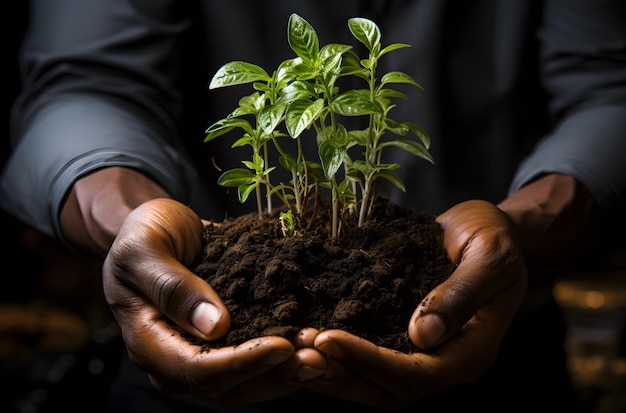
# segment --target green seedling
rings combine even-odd
[[[255,192],[259,216],[272,212],[272,196],[278,197],[287,211],[280,214],[281,227],[285,236],[303,234],[308,225],[304,220],[307,208],[317,208],[320,190],[330,191],[331,237],[338,238],[345,215],[358,213],[359,227],[367,219],[375,194],[375,182],[384,178],[405,192],[404,181],[394,172],[402,166],[396,163],[381,163],[384,148],[395,147],[434,163],[429,151],[430,138],[427,132],[413,122],[397,122],[389,116],[395,105],[391,99],[406,98],[405,94],[393,88],[392,84],[405,84],[424,89],[407,74],[399,71],[390,71],[379,77],[377,71],[379,60],[388,53],[411,46],[401,42],[382,47],[380,29],[373,21],[359,17],[348,19],[348,27],[354,38],[367,48],[367,57],[359,57],[351,45],[330,43],[320,47],[318,35],[313,27],[299,15],[291,14],[287,30],[288,44],[296,56],[282,62],[271,74],[257,65],[243,61],[232,61],[222,66],[211,79],[209,89],[252,83],[253,93],[240,99],[239,104],[232,112],[207,128],[205,143],[235,130],[240,132],[231,147],[250,146],[252,158],[242,161],[244,167],[227,170],[218,179],[219,185],[237,188],[240,202],[245,202],[251,193]],[[276,151],[280,166],[290,172],[291,179],[287,182],[272,182],[271,173],[279,166],[270,164],[270,151]],[[302,150],[302,139],[316,139],[319,161],[307,159]],[[341,90],[338,81],[346,77],[355,77],[364,81],[363,89]],[[348,130],[344,123],[347,117],[365,117],[365,129]],[[284,139],[295,140],[295,154],[285,151]],[[416,136],[417,140],[404,138],[410,133]]]

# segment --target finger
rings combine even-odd
[[[296,335],[293,341],[295,347],[299,349],[308,347],[312,348],[314,345],[314,341],[316,337],[319,333],[319,330],[312,328],[308,327],[300,330]]]
[[[379,347],[368,341],[341,330],[328,330],[319,334],[315,342],[315,348],[328,356],[328,372],[319,378],[306,382],[306,386],[316,391],[338,398],[355,401],[374,407],[387,409],[401,407],[431,391],[436,383],[432,376],[435,363],[433,356],[425,354],[410,355],[387,348]]]
[[[421,302],[409,321],[408,332],[411,339],[416,346],[421,349],[427,349],[432,348],[451,338],[473,317],[480,312],[484,313],[489,302],[499,303],[496,315],[501,322],[497,323],[498,330],[490,330],[497,335],[503,335],[508,327],[522,302],[526,289],[526,283],[524,277],[519,277],[513,280],[513,284],[505,285],[503,290],[498,290],[496,285],[487,287],[481,282],[481,277],[484,273],[480,271],[474,274],[460,266],[454,273],[459,273],[459,279],[448,280],[437,287]],[[480,293],[490,293],[492,297],[486,298]]]
[[[148,293],[138,292],[128,286],[117,277],[111,276],[104,276],[105,290],[107,301],[122,329],[133,328],[136,322],[133,318],[137,312],[142,310],[142,307],[148,307],[158,311],[155,319],[168,319],[187,332],[205,340],[214,340],[223,336],[228,330],[230,326],[230,315],[218,296],[208,284],[180,265],[166,266],[160,262],[160,270],[167,274],[169,280],[177,279],[185,287],[180,287],[168,297],[155,297],[150,289]],[[103,274],[109,272],[105,263]],[[153,287],[160,288],[159,282],[155,282]],[[165,277],[160,277],[157,281],[164,282]],[[167,287],[161,287],[165,292]],[[143,296],[149,297],[146,301]]]
[[[237,405],[241,405],[242,393],[245,393],[244,400],[248,401],[253,400],[259,401],[270,400],[292,393],[302,388],[305,382],[321,376],[325,373],[328,363],[324,355],[316,350],[309,348],[299,350],[288,360],[267,373],[259,375],[226,393],[218,398],[222,403],[230,406]]]
[[[132,362],[150,375],[151,381],[156,388],[166,392],[192,395],[219,402],[227,402],[232,398],[244,404],[266,399],[253,391],[259,382],[258,378],[268,374],[276,366],[290,359],[294,354],[295,350],[289,341],[280,337],[263,337],[251,340],[240,345],[207,350],[198,345],[191,344],[182,336],[165,320],[159,318],[158,312],[150,311],[147,305],[141,313],[136,315],[137,322],[133,331],[124,333],[124,339]]]
[[[204,219],[201,219],[202,225],[205,227],[211,225],[217,227],[219,227],[223,224],[220,222],[216,222]]]
[[[133,305],[133,296],[138,294],[143,296],[181,327],[190,333],[207,340],[219,338],[227,331],[230,325],[230,317],[226,308],[217,293],[203,280],[195,275],[184,265],[192,262],[200,251],[202,224],[198,217],[187,207],[175,201],[166,199],[148,201],[132,211],[123,224],[105,260],[103,274],[106,298],[113,310]]]
[[[482,201],[473,201],[460,204],[438,217],[444,231],[444,243],[450,257],[458,266],[449,278],[430,292],[415,311],[409,324],[409,334],[416,345],[423,349],[431,348],[453,336],[491,297],[509,291],[508,296],[514,307],[518,308],[525,292],[526,269],[510,223],[506,216],[493,205]],[[501,315],[510,321],[515,311]]]
[[[283,383],[291,384],[292,383],[300,383],[304,381],[316,378],[325,373],[327,366],[327,361],[324,354],[312,348],[304,348],[296,351],[295,355],[291,359],[277,367],[274,372],[276,379]]]
[[[507,319],[499,316],[500,312],[513,308],[511,301],[503,295],[493,300],[482,309],[451,339],[441,344],[433,352],[417,352],[408,354],[376,346],[372,343],[341,330],[330,330],[319,333],[314,344],[318,350],[328,356],[328,371],[325,375],[306,383],[307,387],[333,397],[344,398],[380,408],[397,408],[405,405],[437,390],[456,384],[474,381],[480,377],[494,361],[497,355],[503,333],[508,325]]]

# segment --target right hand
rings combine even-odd
[[[324,376],[306,383],[307,387],[333,397],[355,401],[365,405],[388,409],[404,407],[437,390],[454,385],[473,381],[480,377],[494,361],[499,350],[501,340],[522,303],[527,287],[527,271],[516,230],[508,216],[494,205],[485,201],[473,200],[457,204],[436,218],[444,232],[444,246],[450,258],[457,266],[448,279],[435,288],[422,300],[408,324],[409,338],[421,351],[405,353],[382,347],[342,330],[325,330],[316,335],[313,347],[327,356],[328,368]]]
[[[203,222],[191,209],[171,199],[161,198],[148,201],[135,208],[124,221],[110,249],[103,266],[103,282],[106,299],[120,326],[130,359],[138,367],[147,372],[153,385],[163,391],[197,396],[226,406],[242,406],[259,401],[272,399],[295,391],[302,386],[302,378],[309,379],[322,374],[327,362],[320,353],[310,348],[295,349],[289,341],[280,337],[261,337],[236,346],[202,351],[199,346],[191,344],[175,330],[172,324],[204,340],[214,340],[224,335],[230,326],[230,316],[219,296],[205,281],[191,272],[186,266],[191,264],[201,249],[201,233]]]

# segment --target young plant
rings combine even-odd
[[[315,206],[320,188],[329,189],[331,196],[331,237],[339,237],[342,218],[359,208],[358,226],[366,220],[374,197],[374,186],[377,180],[386,179],[402,190],[406,190],[404,183],[394,172],[401,165],[381,163],[383,148],[394,147],[407,151],[432,163],[433,159],[429,153],[430,137],[420,126],[410,122],[397,122],[388,116],[394,105],[391,98],[406,98],[404,94],[392,88],[391,84],[407,84],[423,89],[408,74],[394,70],[379,77],[377,71],[379,60],[390,52],[411,46],[398,42],[382,48],[380,29],[372,20],[357,17],[348,20],[348,27],[354,38],[364,45],[369,55],[361,59],[350,45],[330,43],[320,47],[317,33],[309,23],[297,14],[291,14],[287,30],[288,43],[296,56],[281,63],[271,75],[259,66],[243,61],[233,61],[222,66],[213,77],[209,89],[251,83],[254,93],[241,99],[236,109],[207,128],[205,143],[239,128],[243,133],[231,146],[251,146],[252,158],[241,162],[246,167],[228,170],[219,177],[218,184],[228,187],[237,187],[240,202],[245,202],[252,191],[256,191],[259,216],[263,214],[262,187],[265,187],[267,213],[272,211],[271,197],[276,194],[287,210],[279,215],[284,235],[303,234],[305,212],[311,201]],[[312,129],[315,133],[320,163],[305,158],[302,148],[303,133]],[[292,174],[289,182],[273,183],[269,174],[277,167],[269,164],[270,150],[276,150],[280,165]],[[355,77],[364,80],[365,88],[343,91],[337,81],[346,77]],[[359,130],[349,130],[341,121],[354,116],[365,117],[367,126]],[[285,152],[281,143],[286,137],[295,140],[296,154]],[[384,139],[389,133],[402,137],[412,132],[419,141],[407,139]],[[357,159],[349,154],[360,150]]]

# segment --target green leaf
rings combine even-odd
[[[268,191],[267,195],[273,195],[273,194],[283,190],[288,190],[293,189],[281,182],[277,185],[273,187]],[[287,197],[289,197],[288,194]]]
[[[356,39],[365,45],[371,53],[374,49],[375,45],[379,43],[381,38],[380,28],[371,20],[363,18],[352,18],[348,20],[348,25],[351,32]]]
[[[320,68],[320,72],[323,74],[335,73],[339,74],[342,61],[343,54],[352,48],[350,47],[352,46],[340,44],[333,43],[325,45],[321,50],[319,54]]]
[[[386,130],[395,134],[399,136],[406,136],[410,130],[409,129],[409,128],[404,125],[389,118],[385,118],[383,121]]]
[[[422,127],[414,123],[410,122],[402,122],[401,125],[407,128],[412,131],[415,135],[419,137],[419,138],[426,149],[430,148],[431,141],[430,136]]]
[[[349,66],[345,65],[347,66],[342,66],[340,75],[343,76],[349,76],[353,75],[354,76],[362,79],[367,82],[369,81],[369,72],[367,69],[363,68],[359,65],[358,67]]]
[[[337,96],[331,103],[331,110],[336,113],[346,116],[356,116],[382,112],[380,107],[370,100],[365,94],[355,90],[351,90]]]
[[[289,107],[286,112],[285,124],[289,133],[292,138],[296,138],[307,128],[311,125],[314,120],[318,118],[324,107],[324,101],[320,98],[313,102],[307,99],[300,99],[293,102]]]
[[[357,172],[350,172],[353,173],[356,177],[356,173],[360,173],[364,175],[365,176],[369,175],[373,168],[370,164],[361,159],[357,160],[356,160],[351,164],[350,168]]]
[[[385,74],[381,79],[381,85],[384,85],[388,83],[400,83],[411,84],[423,90],[425,89],[420,85],[407,74],[402,72],[396,71],[392,71]]]
[[[219,120],[210,126],[205,130],[206,136],[203,142],[207,142],[212,140],[231,131],[236,128],[241,128],[248,133],[252,133],[252,128],[250,124],[247,120],[240,118],[233,117],[230,117]]]
[[[222,66],[213,77],[209,85],[209,89],[213,89],[228,86],[248,83],[258,81],[270,81],[271,78],[264,69],[256,65],[250,63],[239,61],[233,61]]]
[[[314,67],[303,63],[293,67],[290,73],[296,77],[300,80],[307,80],[314,79],[320,72]]]
[[[261,92],[266,93],[270,92],[271,94],[271,89],[268,83],[257,82],[253,82],[253,88],[257,91]]]
[[[308,22],[295,13],[290,16],[288,23],[288,42],[291,48],[307,65],[312,66],[317,59],[319,52],[319,42],[317,34],[313,27]]]
[[[218,179],[218,184],[222,186],[229,187],[237,187],[243,185],[247,185],[254,181],[254,174],[249,169],[239,168],[234,169],[223,172]]]
[[[350,138],[357,144],[363,146],[367,146],[368,142],[369,144],[370,136],[368,130],[351,130],[349,133]]]
[[[360,61],[360,65],[365,68],[368,69],[368,73],[373,69],[377,62],[375,59],[371,59],[367,58],[369,59],[361,59]]]
[[[336,147],[340,148],[344,148],[348,145],[350,136],[347,131],[346,127],[342,124],[337,124],[335,129],[335,133],[331,134],[328,140],[330,144]]]
[[[291,209],[290,209],[285,212],[281,212],[279,215],[279,220],[281,225],[281,229],[283,236],[294,236],[297,232],[295,228],[295,223],[293,217],[293,213]]]
[[[208,132],[204,139],[204,142],[208,142],[218,137],[228,133],[236,128],[227,126],[225,127],[217,127],[212,125],[207,131]]]
[[[328,56],[320,62],[319,67],[319,72],[323,75],[331,74],[340,72],[340,67],[342,59],[341,53]]]
[[[404,183],[402,179],[397,175],[393,173],[389,172],[381,172],[376,175],[378,179],[379,178],[383,178],[386,179],[392,183],[395,186],[404,192],[406,192],[406,188]]]
[[[238,194],[239,202],[243,204],[248,198],[250,194],[258,185],[259,184],[255,182],[248,185],[243,185],[238,187]]]
[[[398,49],[412,47],[408,44],[400,43],[395,43],[389,45],[382,49],[378,55],[377,55],[379,58],[385,54]]]
[[[242,106],[235,108],[229,115],[229,117],[242,117],[248,115],[253,115],[257,113],[257,111],[255,108],[247,107],[240,107]]]
[[[307,172],[309,177],[313,178],[308,180],[316,183],[320,183],[324,181],[323,170],[321,164],[317,162],[311,161],[306,161],[305,163]]]
[[[308,82],[300,80],[295,80],[285,87],[280,91],[281,95],[280,99],[288,102],[292,102],[297,99],[302,99],[307,98],[318,97],[314,87]]]
[[[299,56],[291,59],[288,59],[280,63],[277,69],[275,74],[278,87],[283,87],[290,82],[296,77],[292,69],[298,65],[302,65],[302,60]]]
[[[338,186],[338,192],[342,200],[343,200],[344,210],[350,205],[355,204],[356,196],[350,187],[351,180],[346,177]]]
[[[260,108],[264,107],[265,95],[258,92],[251,93],[253,94],[242,97],[238,102],[240,108],[246,108],[247,113],[254,114],[258,113]]]
[[[382,148],[391,146],[399,148],[404,150],[410,153],[426,160],[434,164],[434,160],[426,148],[421,144],[417,142],[409,140],[392,140],[394,141],[385,142],[380,144],[378,148]]]
[[[324,173],[327,179],[332,180],[338,170],[342,164],[347,154],[344,148],[336,147],[332,145],[328,139],[320,144],[319,149],[319,155],[321,160]]]
[[[287,106],[287,102],[277,102],[276,104],[267,106],[260,111],[258,115],[258,121],[259,125],[263,130],[268,135],[272,133],[278,125],[282,119],[284,113]]]
[[[384,171],[391,171],[402,168],[401,167],[401,165],[397,163],[392,163],[388,164],[384,163],[386,164],[375,164],[373,170],[374,170],[376,174],[380,174]]]
[[[291,170],[297,166],[297,162],[294,156],[290,154],[286,153],[279,157],[279,162],[283,168],[287,170]]]
[[[344,55],[342,61],[341,74],[342,76],[353,75],[357,76],[363,79],[367,82],[369,79],[369,71],[363,68],[360,63],[360,59],[353,53],[351,52]]]
[[[231,148],[233,148],[245,146],[251,143],[254,139],[251,135],[247,134],[245,134],[234,142],[231,146]]]
[[[408,97],[403,93],[393,89],[384,88],[377,90],[376,96],[378,97],[391,98],[401,98],[403,99]]]
[[[251,161],[243,160],[242,162],[248,169],[253,170],[255,171],[257,175],[259,175],[263,174],[264,170],[264,161],[262,157],[257,153],[253,153],[253,160]]]
[[[342,55],[352,49],[352,46],[344,44],[334,43],[330,43],[322,47],[320,51],[320,60],[324,60],[330,56],[340,54],[338,55]]]

